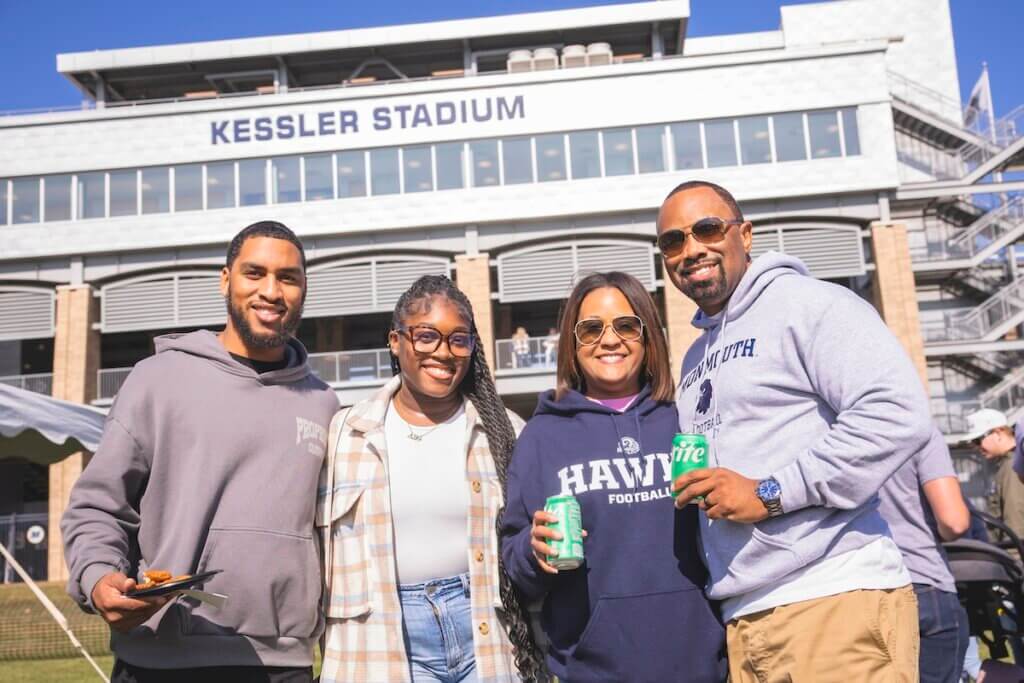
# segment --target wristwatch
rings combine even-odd
[[[762,502],[768,510],[769,517],[777,517],[784,513],[781,504],[781,488],[775,477],[769,477],[758,482],[755,491],[756,495]]]

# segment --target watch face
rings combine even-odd
[[[777,481],[773,479],[767,479],[759,482],[757,489],[757,496],[763,500],[773,500],[779,498],[781,494],[781,488]]]

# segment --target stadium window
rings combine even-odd
[[[857,110],[854,108],[846,108],[841,110],[845,147],[845,154],[848,156],[860,154],[859,136],[859,132],[857,120]]]
[[[811,152],[811,157],[815,159],[820,158],[836,157],[841,155],[838,120],[836,111],[808,112],[808,121]]]
[[[498,158],[498,140],[480,140],[469,143],[473,169],[473,183],[474,187],[498,185],[500,181]]]
[[[527,137],[502,139],[502,156],[504,176],[504,184],[508,185],[534,182],[533,169],[532,146],[531,138]]]
[[[764,116],[753,116],[738,119],[741,157],[743,164],[771,163],[771,148],[768,118]]]
[[[105,174],[101,172],[77,174],[77,216],[82,219],[101,218],[105,216]]]
[[[198,163],[174,167],[174,181],[175,211],[198,210],[203,208],[202,166]]]
[[[807,160],[807,154],[804,130],[804,117],[802,113],[788,113],[784,114],[777,114],[772,117],[776,155],[776,160],[782,162],[786,161]]]
[[[595,131],[569,133],[570,154],[572,178],[577,179],[597,177],[601,175],[599,134]]]
[[[542,182],[562,180],[566,180],[565,137],[562,133],[535,136],[538,181]]]
[[[6,225],[8,222],[8,180],[4,179],[0,179],[0,225]]]
[[[51,221],[70,220],[71,216],[71,175],[55,175],[44,177],[44,218],[47,222]]]
[[[114,171],[109,174],[109,189],[110,197],[109,202],[110,216],[125,216],[138,214],[138,177],[137,170],[126,170]]]
[[[716,120],[704,122],[704,127],[707,152],[708,167],[737,166],[737,160],[733,120]]]
[[[12,181],[12,193],[13,211],[12,216],[14,224],[40,222],[40,177],[20,178]]]
[[[673,145],[675,170],[683,170],[704,168],[700,130],[700,124],[696,122],[674,124],[670,127]]]
[[[664,172],[666,167],[664,157],[665,145],[665,127],[661,125],[636,127],[636,141],[638,168],[640,173]]]
[[[266,175],[267,163],[265,159],[247,159],[238,161],[239,201],[241,206],[266,205]]]
[[[435,145],[436,179],[438,190],[459,189],[465,187],[464,172],[464,154],[465,144],[461,142],[443,143]]]
[[[604,160],[605,176],[631,175],[635,173],[632,132],[628,127],[620,129],[602,131],[604,154]]]
[[[400,193],[399,154],[398,148],[371,149],[370,156],[371,182],[371,191],[374,196],[380,195],[395,194]]]
[[[331,154],[305,155],[303,160],[305,179],[305,201],[312,201],[330,199],[334,198],[333,175],[333,165]]]
[[[275,204],[297,202],[301,200],[300,161],[299,156],[278,157],[272,160],[273,171],[272,175],[273,185],[273,200]]]
[[[337,153],[338,191],[338,196],[342,198],[351,197],[362,197],[367,195],[366,172],[365,151],[346,151]]]
[[[428,144],[420,146],[406,147],[402,149],[402,156],[404,180],[405,193],[433,191],[433,173],[431,153],[431,148]]]
[[[220,162],[207,164],[206,171],[206,209],[232,208],[235,206],[235,181],[234,162]]]
[[[157,167],[155,168],[147,168],[142,170],[142,213],[147,214],[168,212],[170,204],[169,179],[169,167]]]

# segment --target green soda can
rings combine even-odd
[[[575,497],[570,495],[560,495],[547,498],[544,508],[545,512],[551,513],[558,518],[558,522],[546,524],[562,534],[562,540],[547,539],[547,543],[554,549],[555,554],[546,556],[546,561],[552,566],[560,570],[569,570],[577,568],[583,563],[584,555],[581,516],[581,508]]]
[[[673,482],[680,476],[693,470],[707,467],[708,442],[703,434],[678,433],[674,436],[671,454],[671,477]],[[695,501],[703,500],[703,496],[695,498]]]

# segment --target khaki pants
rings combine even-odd
[[[917,683],[919,650],[918,610],[912,586],[889,590],[857,590],[823,598],[795,603],[737,618],[727,624],[727,642],[731,683]]]

